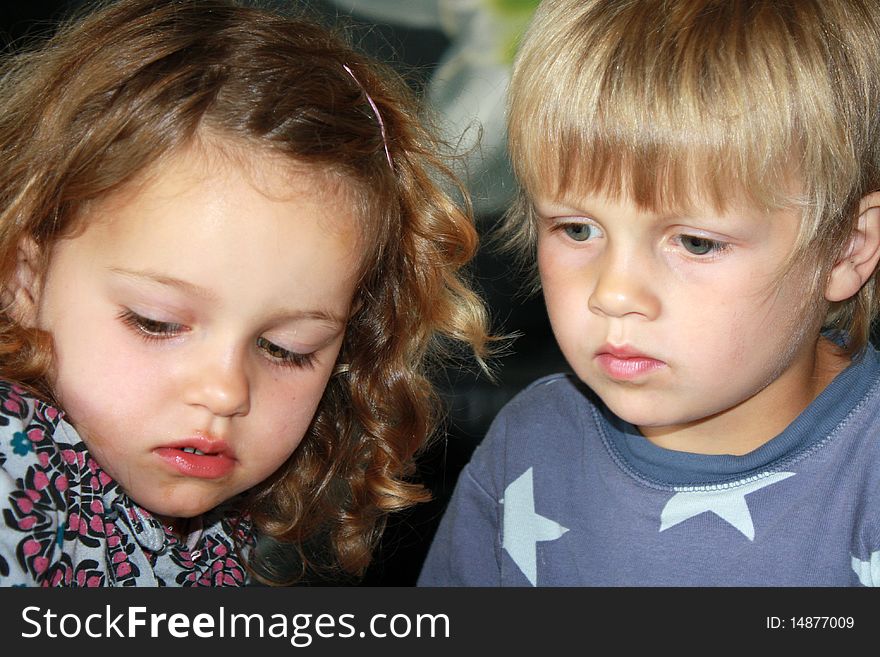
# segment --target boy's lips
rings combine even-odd
[[[154,451],[169,467],[186,476],[209,479],[222,477],[230,472],[236,463],[235,456],[225,441],[204,435],[196,435],[156,448]]]
[[[605,374],[614,379],[625,381],[635,380],[666,366],[665,362],[647,355],[628,345],[617,346],[606,344],[597,350],[594,359]]]

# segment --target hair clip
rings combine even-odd
[[[376,117],[379,127],[387,160],[393,171],[394,165],[389,150],[387,136],[383,119],[375,102],[354,74],[352,70],[347,64],[341,65],[351,77],[364,94]]]

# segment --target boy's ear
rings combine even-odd
[[[39,293],[41,285],[40,250],[35,240],[30,237],[25,237],[20,242],[17,251],[16,265],[12,276],[2,288],[2,305],[15,321],[28,328],[35,328],[37,321]]]
[[[858,223],[853,231],[848,247],[832,269],[826,286],[825,297],[830,302],[844,301],[856,294],[875,271],[880,260],[880,192],[873,192],[860,200]]]

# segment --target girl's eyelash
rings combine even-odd
[[[126,308],[119,315],[119,319],[128,326],[139,336],[148,341],[162,340],[180,335],[186,329],[183,325],[176,323],[164,322],[144,317]],[[305,368],[313,368],[316,360],[315,353],[302,354],[285,349],[260,336],[256,342],[258,347],[272,364],[284,367]]]
[[[146,340],[160,340],[178,336],[185,328],[182,324],[154,320],[140,315],[129,309],[125,309],[119,315],[119,319],[133,330],[140,336]]]
[[[270,362],[284,367],[307,368],[312,369],[315,364],[316,356],[314,352],[305,354],[294,352],[283,348],[262,337],[257,339],[257,345],[266,355]]]

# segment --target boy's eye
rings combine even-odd
[[[589,224],[581,223],[571,223],[562,225],[562,229],[568,237],[575,241],[581,242],[586,241],[595,236],[596,229]]]
[[[680,238],[681,243],[685,250],[694,255],[706,255],[713,252],[722,251],[726,245],[721,242],[702,237],[690,235],[682,235]]]
[[[282,365],[298,367],[309,367],[313,365],[315,356],[314,353],[306,354],[302,354],[285,349],[275,344],[263,337],[257,338],[257,347],[263,351],[270,359],[277,362]]]

